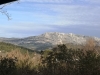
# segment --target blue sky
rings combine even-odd
[[[7,11],[11,16],[12,19],[10,20],[8,20],[6,16],[1,13],[0,14],[0,37],[25,37],[37,35],[47,32],[58,32],[69,33],[73,33],[77,34],[93,36],[100,37],[100,0],[20,0],[20,1],[12,3],[7,5],[3,10],[7,10]]]

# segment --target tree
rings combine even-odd
[[[45,59],[41,58],[43,59],[42,62],[46,68],[47,71],[44,73],[48,72],[47,73],[46,75],[67,75],[65,74],[70,75],[75,72],[73,71],[75,70],[73,70],[75,66],[75,63],[76,59],[75,61],[74,51],[71,49],[69,49],[65,46],[67,45],[61,44],[63,45],[59,45],[55,48],[53,48],[53,50],[48,52],[47,54],[49,55],[45,56],[46,55],[43,56],[44,58]]]
[[[86,40],[86,42],[85,47],[84,45],[85,50],[93,50],[95,48],[96,44],[95,40],[92,38],[90,38]]]
[[[51,51],[49,51],[45,53],[46,55],[43,54],[42,61],[43,67],[41,72],[43,72],[43,74],[41,75],[100,75],[100,54],[97,53],[94,48],[95,45],[93,40],[91,39],[90,41],[90,38],[87,42],[87,45],[89,45],[89,49],[88,47],[87,50],[79,49],[74,49],[70,48],[69,50],[66,46],[67,45],[62,44],[64,45],[59,45]]]
[[[16,1],[19,1],[17,0],[0,0],[0,5],[2,5],[4,6],[0,7],[0,12],[5,15],[6,15],[9,20],[10,18],[10,17],[8,13],[6,13],[8,12],[2,9],[7,5],[3,5],[4,4]]]
[[[0,0],[0,5],[7,3],[13,2],[14,1],[18,1],[16,0]]]

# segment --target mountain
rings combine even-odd
[[[88,38],[92,38],[97,42],[100,44],[100,38],[87,36],[74,34],[72,33],[66,33],[52,32],[47,32],[49,33],[45,33],[38,36],[34,36],[23,38],[0,38],[0,41],[13,44],[24,47],[34,50],[42,50],[50,48],[58,44],[64,44],[69,43],[83,45],[86,41]]]

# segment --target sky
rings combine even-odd
[[[5,11],[10,15],[11,20],[7,20],[9,19],[4,14],[0,13],[0,37],[6,37],[10,38],[13,37],[17,37],[21,38],[23,37],[34,36],[42,34],[48,32],[55,32],[68,33],[72,33],[81,35],[92,36],[100,37],[100,0],[22,0],[8,4],[1,10],[0,11],[4,10]],[[0,6],[1,8],[3,5]]]

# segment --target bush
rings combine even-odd
[[[87,50],[83,49],[84,50],[80,49],[70,49],[72,48],[68,49],[63,43],[63,45],[59,45],[55,48],[54,48],[51,50],[49,50],[42,52],[41,58],[40,60],[40,55],[35,54],[34,57],[30,56],[28,52],[26,54],[22,54],[18,51],[19,52],[13,51],[15,52],[9,52],[5,57],[1,57],[0,62],[0,75],[100,75],[100,54],[95,50],[94,49],[90,50],[91,49]]]
[[[43,68],[44,66],[43,72],[44,74],[43,75],[46,73],[47,73],[46,75],[95,75],[100,75],[100,54],[98,54],[95,50],[91,50],[89,49],[90,50],[75,49],[77,50],[73,49],[69,49],[64,45],[58,45],[58,47],[53,49],[53,51],[50,51],[47,56],[44,56],[44,59],[42,54]],[[44,71],[45,69],[45,72]]]
[[[11,58],[3,57],[2,59],[1,57],[0,64],[0,75],[14,75],[16,70],[16,58]]]

